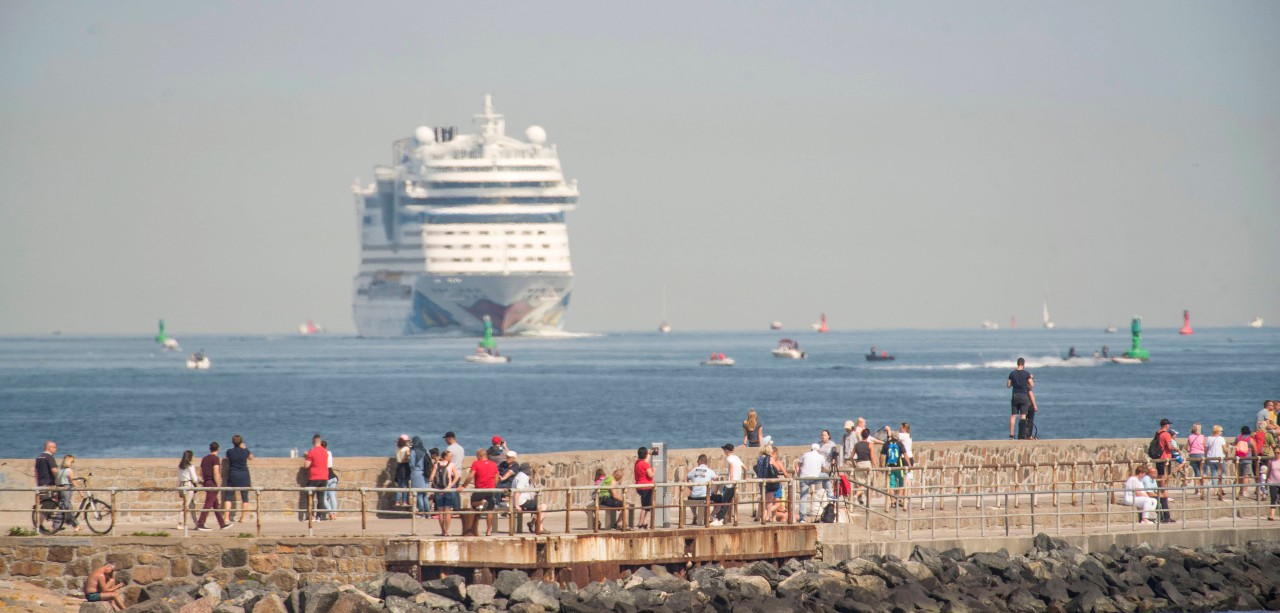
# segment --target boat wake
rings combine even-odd
[[[1016,357],[1010,359],[935,365],[899,365],[879,366],[878,368],[886,370],[902,369],[919,370],[961,370],[990,369],[1011,370],[1016,368]],[[1028,369],[1051,367],[1055,368],[1066,367],[1072,368],[1079,367],[1092,367],[1108,363],[1107,359],[1088,357],[1065,360],[1058,356],[1049,356],[1025,357],[1025,364]]]
[[[576,332],[557,330],[541,331],[531,330],[512,335],[523,338],[556,339],[601,338],[607,336],[602,333]]]

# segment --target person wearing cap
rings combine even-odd
[[[823,481],[827,481],[829,486],[828,475],[823,471],[827,458],[820,451],[821,446],[817,443],[812,443],[809,451],[800,456],[796,462],[797,477],[800,481],[799,486],[799,495],[796,499],[798,521],[802,523],[805,521],[805,515],[813,515],[816,505],[812,495],[820,488]],[[809,513],[801,513],[803,501],[807,499],[809,503]]]
[[[712,502],[719,504],[714,520],[709,523],[713,526],[722,526],[735,500],[736,483],[744,479],[745,469],[743,462],[734,452],[734,444],[726,443],[721,447],[726,456],[727,474],[728,482],[722,487],[721,492],[712,496]]]
[[[408,434],[401,434],[397,440],[395,453],[396,467],[394,476],[395,487],[407,489],[410,485],[411,438]],[[394,505],[398,507],[404,507],[409,505],[408,491],[395,493]]]
[[[504,489],[512,489],[515,477],[520,473],[520,463],[517,461],[518,453],[512,450],[507,450],[498,465],[498,480],[497,487]],[[496,506],[501,509],[507,509],[506,494],[498,494],[496,497]]]
[[[443,437],[446,443],[446,449],[452,452],[452,457],[454,462],[460,465],[466,457],[464,448],[457,442],[455,433],[449,430]]]
[[[854,463],[854,447],[860,440],[858,433],[854,432],[855,424],[852,420],[847,420],[843,423],[844,432],[841,443],[841,452],[844,462],[852,466]]]
[[[491,445],[487,450],[488,458],[496,462],[500,461],[506,457],[507,447],[504,440],[499,436],[494,435],[491,440]]]

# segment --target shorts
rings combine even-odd
[[[1269,485],[1270,503],[1270,507],[1280,507],[1280,485],[1271,484]]]
[[[599,501],[599,506],[606,507],[619,508],[623,506],[622,500],[612,497],[602,498]]]
[[[86,593],[85,597],[88,602],[101,602],[101,593],[98,593]]]
[[[534,512],[537,510],[538,503],[537,503],[536,499],[531,498],[527,500],[519,505],[519,509],[523,511]]]
[[[458,509],[460,505],[458,494],[455,492],[444,492],[436,495],[436,505],[438,509]]]
[[[1172,473],[1171,460],[1167,459],[1156,460],[1155,465],[1157,469],[1157,474],[1160,478]]]
[[[889,488],[899,488],[903,487],[904,475],[904,471],[900,470],[892,470],[889,474]]]
[[[240,475],[236,473],[230,473],[224,487],[251,487],[251,480],[249,474]],[[233,502],[235,495],[240,494],[242,504],[249,501],[249,490],[243,490],[238,492],[228,491],[223,493],[225,502]]]
[[[871,473],[872,465],[870,461],[864,461],[856,461],[854,464],[854,471],[853,475],[855,479],[865,482],[869,480]]]
[[[486,509],[490,509],[494,507],[493,495],[486,493],[473,493],[470,498],[470,505],[472,509],[478,509],[482,510]]]
[[[1031,401],[1029,395],[1025,394],[1013,393],[1011,401],[1011,415],[1021,415],[1029,413],[1031,408]]]
[[[640,506],[646,508],[651,508],[653,505],[653,497],[654,489],[641,489],[637,490],[640,500]]]
[[[1242,476],[1247,475],[1251,476],[1254,475],[1254,465],[1252,459],[1238,459],[1238,475]]]

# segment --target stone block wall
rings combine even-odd
[[[1006,440],[942,442],[919,440],[914,444],[918,467],[950,467],[947,471],[919,471],[918,483],[964,487],[1067,483],[1119,477],[1129,462],[1145,461],[1145,439],[1077,439],[1027,442]],[[520,459],[539,466],[536,483],[549,488],[592,484],[595,468],[622,469],[629,483],[635,450],[609,450],[520,455]],[[177,458],[155,459],[94,459],[86,454],[77,456],[78,475],[92,474],[93,487],[140,488],[175,487]],[[180,500],[172,492],[148,491],[120,491],[115,495],[120,524],[142,520],[177,522]],[[334,464],[342,487],[392,487],[394,463],[390,458],[337,457]],[[303,487],[306,481],[301,459],[259,458],[250,465],[255,487]],[[0,492],[0,526],[30,526],[30,510],[35,500],[30,492]],[[723,452],[719,449],[672,449],[667,458],[669,480],[681,480],[700,452],[708,454],[713,468],[724,470]],[[30,488],[34,483],[34,452],[31,459],[0,459],[0,487]],[[304,495],[265,491],[260,497],[263,508],[305,507]],[[370,509],[391,509],[391,494],[369,494],[365,501]],[[340,493],[339,508],[358,509],[361,503],[359,493]],[[265,519],[298,519],[297,513],[279,510],[264,514]],[[738,448],[738,453],[749,466],[753,465],[758,449]],[[784,458],[789,463],[807,447],[782,447]],[[559,504],[558,496],[548,496],[547,503]],[[1067,465],[1073,461],[1085,464],[1072,468]],[[1032,463],[1042,464],[1038,469],[1026,467]],[[579,495],[579,504],[586,500],[586,493]]]
[[[19,580],[54,589],[79,590],[90,571],[108,562],[116,563],[118,579],[135,587],[204,577],[225,583],[237,579],[252,579],[286,591],[292,590],[301,578],[338,581],[346,583],[367,580],[385,571],[386,544],[384,540],[351,538],[329,539],[253,539],[225,538],[179,539],[158,537],[38,538],[0,537],[0,577]]]

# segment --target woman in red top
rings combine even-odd
[[[640,515],[636,525],[636,529],[645,529],[649,527],[650,511],[652,507],[654,470],[647,460],[649,449],[641,446],[637,451],[637,460],[634,465],[634,481],[638,485],[637,492],[640,498]]]

